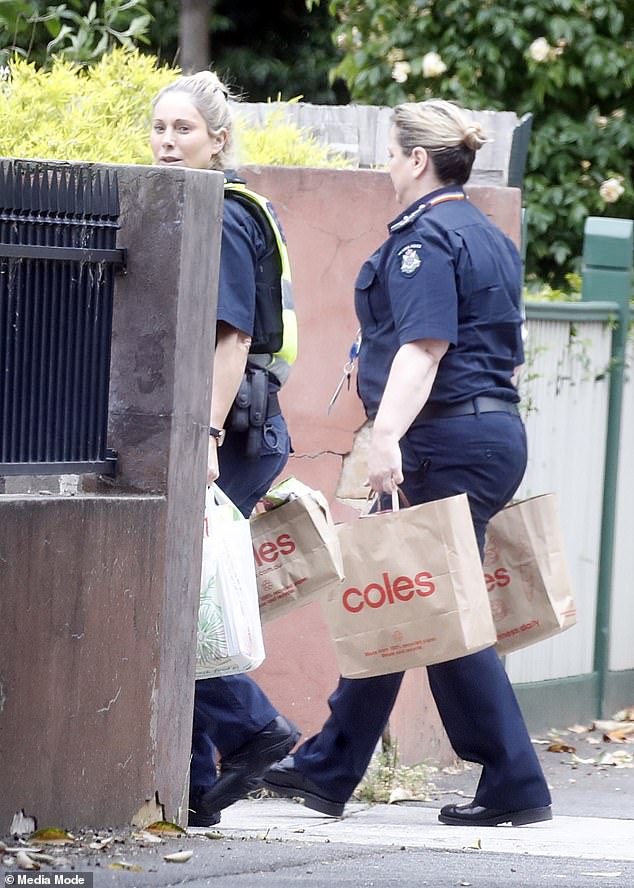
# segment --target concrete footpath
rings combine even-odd
[[[472,797],[479,769],[437,771],[426,799],[388,804],[349,803],[342,819],[326,818],[295,801],[268,797],[245,800],[222,812],[222,824],[211,830],[196,830],[151,844],[135,831],[99,830],[99,836],[110,842],[101,851],[90,847],[96,836],[87,830],[75,830],[76,845],[48,851],[63,858],[53,869],[42,864],[42,870],[28,876],[91,874],[94,888],[120,885],[129,888],[165,888],[180,885],[190,888],[276,888],[298,884],[310,888],[400,888],[407,886],[495,888],[594,888],[605,885],[634,888],[634,747],[631,742],[602,744],[599,732],[582,737],[561,731],[562,751],[550,751],[552,737],[535,740],[553,796],[554,820],[522,827],[448,827],[437,822],[439,806]],[[0,884],[62,884],[51,881],[17,881],[17,868],[0,865]],[[166,862],[166,855],[186,851],[185,862]]]

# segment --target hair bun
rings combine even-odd
[[[466,125],[463,136],[463,143],[469,148],[476,151],[480,149],[487,141],[487,139],[480,124],[475,122]]]

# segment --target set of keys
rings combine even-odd
[[[327,410],[327,415],[329,415],[344,385],[346,385],[349,391],[352,373],[358,356],[361,344],[361,330],[359,329],[349,351],[348,361],[344,364],[342,376],[329,402]]]

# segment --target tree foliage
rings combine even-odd
[[[5,64],[15,53],[41,66],[50,65],[54,57],[85,64],[94,63],[113,47],[119,45],[131,48],[139,43],[147,42],[146,34],[151,18],[144,0],[105,0],[98,4],[92,0],[72,0],[59,4],[50,4],[43,0],[2,0],[0,7],[0,63]]]
[[[453,100],[468,108],[532,112],[535,117],[524,188],[529,223],[528,272],[557,282],[578,263],[584,219],[591,214],[632,218],[634,214],[634,4],[629,0],[349,0],[329,0],[329,10],[337,19],[334,38],[344,56],[335,72],[346,80],[354,101],[390,105],[434,96]]]
[[[208,0],[212,66],[251,101],[262,101],[279,96],[289,98],[301,94],[306,100],[316,103],[346,102],[350,98],[342,79],[329,79],[329,72],[342,56],[332,41],[333,24],[325,5],[308,10],[304,0],[278,0],[273,9],[269,4],[236,4],[231,0]],[[137,46],[170,65],[179,64],[181,56],[179,44],[179,19],[182,4],[173,0],[71,0],[58,4],[44,0],[0,0],[0,65],[5,65],[15,52],[40,66],[50,66],[53,58],[59,56],[84,64],[94,64],[106,52],[117,45]]]
[[[210,25],[212,66],[220,75],[240,90],[249,101],[262,101],[279,96],[290,98],[301,94],[306,101],[317,103],[347,102],[349,96],[343,81],[337,77],[332,83],[328,73],[340,60],[341,54],[332,41],[333,22],[325,5],[307,9],[305,0],[277,0],[276,4],[256,3],[237,4],[232,0],[214,0],[210,4]],[[149,32],[151,51],[170,62],[178,62],[178,4],[169,0],[149,0],[149,7],[154,17]]]

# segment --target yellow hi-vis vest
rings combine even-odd
[[[266,368],[282,385],[286,380],[291,366],[296,360],[298,347],[298,330],[294,305],[290,265],[285,237],[281,225],[271,204],[265,197],[249,189],[241,182],[225,181],[225,197],[237,200],[259,221],[267,240],[265,254],[256,271],[256,291],[255,328],[248,359],[250,363]]]

